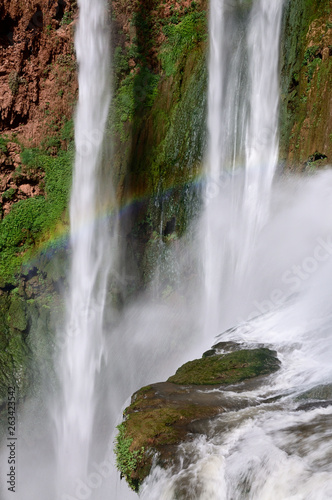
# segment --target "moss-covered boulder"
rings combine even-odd
[[[232,384],[261,375],[272,373],[278,369],[280,365],[278,360],[275,356],[275,353],[265,348],[251,350],[247,349],[223,355],[215,355],[188,362],[178,369],[175,375],[169,378],[168,381],[173,383],[185,385],[189,384],[200,385]]]
[[[252,380],[263,381],[265,376],[273,373],[281,366],[275,352],[266,348],[242,349],[238,344],[232,343],[232,348],[237,350],[224,354],[214,354],[220,351],[220,344],[212,348],[211,355],[184,364],[167,382],[154,384],[141,389],[133,395],[130,406],[125,410],[123,423],[118,427],[119,433],[116,439],[115,448],[117,459],[117,467],[132,489],[138,491],[140,485],[150,471],[155,456],[160,466],[167,466],[173,462],[176,447],[181,443],[191,440],[197,433],[201,433],[208,428],[207,422],[226,411],[237,410],[257,403],[244,398],[237,400],[228,397],[226,388],[250,390]],[[220,387],[221,391],[215,392],[209,391],[211,385]]]

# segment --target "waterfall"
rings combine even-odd
[[[278,156],[279,57],[279,46],[282,0],[255,0],[250,10],[247,2],[211,0],[210,9],[210,37],[208,119],[209,140],[205,215],[202,223],[204,236],[203,243],[203,254],[205,274],[205,329],[207,334],[217,334],[221,327],[223,312],[220,306],[222,302],[222,291],[235,285],[241,288],[246,277],[246,271],[250,264],[256,239],[268,216],[270,193]],[[245,171],[245,179],[239,179],[238,171]],[[225,212],[229,218],[225,222]]]
[[[244,259],[250,258],[252,249],[251,242],[267,220],[268,216],[271,187],[277,164],[278,154],[279,71],[279,61],[280,29],[283,0],[261,0],[254,4],[249,27],[248,42],[250,77],[250,102],[249,117],[246,130],[245,159],[246,176],[243,209],[246,222],[246,236],[245,247],[242,252]]]
[[[283,0],[210,0],[209,92],[207,180],[204,211],[200,225],[190,241],[182,238],[187,251],[181,257],[181,247],[174,251],[179,282],[193,278],[170,302],[143,293],[124,307],[117,321],[109,329],[108,276],[117,272],[117,212],[110,222],[106,216],[115,205],[113,191],[103,172],[106,125],[110,101],[110,51],[106,0],[78,0],[80,12],[76,33],[76,49],[79,68],[79,98],[75,123],[76,154],[70,211],[72,256],[66,307],[64,332],[59,332],[59,355],[56,367],[59,378],[59,388],[49,414],[35,400],[33,410],[19,426],[20,465],[18,479],[18,500],[126,500],[138,497],[120,479],[111,451],[116,427],[121,420],[121,412],[133,391],[154,381],[166,380],[184,362],[198,357],[214,343],[216,335],[231,326],[218,340],[239,342],[251,346],[262,344],[277,350],[282,369],[261,385],[245,392],[230,387],[227,397],[234,401],[236,410],[225,412],[206,425],[204,432],[178,447],[176,464],[168,469],[155,466],[140,488],[140,500],[327,500],[332,498],[331,407],[299,408],[301,394],[318,386],[331,393],[332,369],[331,327],[332,221],[325,215],[332,212],[332,173],[327,171],[310,178],[273,182],[277,166],[279,85],[278,81],[279,37]],[[204,293],[197,287],[197,249],[204,267]],[[7,473],[8,455],[5,448],[0,455]],[[24,445],[31,428],[36,435]],[[6,500],[13,496],[1,485]],[[196,268],[188,273],[187,260]],[[203,294],[203,313],[199,306]]]
[[[249,397],[254,404],[242,410],[227,411],[204,426],[204,433],[178,446],[176,463],[167,470],[156,465],[140,489],[141,500],[167,500],[195,498],[201,500],[327,500],[332,498],[331,421],[332,407],[319,402],[319,391],[331,392],[331,326],[332,316],[331,297],[332,246],[331,241],[332,223],[323,216],[332,209],[332,178],[330,170],[309,179],[282,179],[273,184],[278,158],[279,52],[279,37],[283,0],[260,0],[246,1],[210,0],[209,125],[208,177],[205,193],[205,208],[200,233],[205,282],[203,318],[206,338],[211,338],[228,326],[234,327],[218,336],[218,341],[234,341],[253,346],[264,344],[276,350],[282,363],[280,372],[257,388],[242,392],[240,388],[227,390],[227,397],[234,401],[234,406]],[[307,390],[316,404],[302,404]],[[219,392],[216,387],[209,392]]]
[[[79,19],[76,33],[75,44],[79,69],[79,97],[75,122],[75,132],[76,154],[70,208],[72,260],[70,279],[70,289],[66,302],[65,344],[61,350],[58,368],[61,387],[61,398],[55,411],[57,434],[58,496],[69,494],[78,478],[85,478],[88,470],[88,463],[95,412],[95,384],[103,354],[103,316],[106,294],[108,272],[112,259],[108,222],[103,215],[105,208],[102,203],[101,184],[101,172],[104,135],[110,101],[110,60],[109,33],[107,23],[107,4],[105,0],[79,0]]]

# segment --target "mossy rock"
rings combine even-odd
[[[246,390],[250,390],[251,380],[274,372],[281,366],[275,352],[265,348],[245,349],[222,355],[214,355],[186,363],[167,382],[154,384],[142,388],[133,395],[130,406],[124,412],[125,421],[118,427],[119,431],[115,444],[115,451],[117,458],[117,467],[132,489],[137,490],[150,471],[154,458],[160,466],[170,466],[176,459],[176,447],[182,443],[193,439],[194,435],[209,427],[205,423],[227,411],[235,411],[257,403],[242,399],[233,399],[221,391],[204,391],[204,384],[208,390],[210,384],[222,386],[248,380]],[[241,348],[239,344],[232,343],[229,348]],[[224,348],[227,344],[218,344],[217,348]]]
[[[178,389],[172,384],[162,383],[146,387],[142,389],[133,395],[131,404],[124,412],[126,420],[118,427],[119,433],[115,442],[115,452],[117,459],[117,467],[121,474],[126,480],[128,484],[134,491],[138,491],[140,485],[150,472],[152,466],[152,462],[156,452],[158,453],[158,461],[161,466],[171,460],[170,450],[185,440],[188,433],[188,426],[194,421],[213,417],[223,410],[220,406],[199,405],[186,400],[187,396],[183,399],[179,398]]]
[[[168,382],[184,385],[192,384],[197,385],[233,384],[262,375],[272,373],[279,369],[280,363],[276,356],[276,353],[266,348],[252,349],[246,349],[224,355],[205,356],[201,359],[188,362],[178,369],[175,375],[169,378]]]

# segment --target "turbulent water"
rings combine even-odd
[[[112,189],[103,170],[105,129],[110,99],[110,60],[106,5],[105,0],[79,0],[80,14],[76,37],[80,91],[76,120],[76,156],[71,205],[71,230],[72,264],[63,336],[59,330],[57,367],[59,391],[45,410],[46,392],[26,404],[19,427],[20,442],[16,498],[23,500],[125,500],[137,498],[119,478],[112,451],[116,424],[121,421],[122,411],[134,391],[151,382],[164,380],[186,361],[198,357],[214,343],[218,334],[230,327],[220,338],[252,346],[263,344],[277,350],[283,367],[261,387],[247,392],[228,392],[229,399],[250,401],[249,408],[223,414],[207,427],[206,434],[178,448],[179,466],[165,470],[155,467],[141,488],[140,497],[145,500],[325,500],[332,499],[332,456],[331,407],[300,407],[307,401],[297,399],[302,392],[332,382],[332,305],[332,221],[325,215],[332,213],[332,173],[327,171],[311,177],[272,180],[277,169],[279,81],[279,40],[282,0],[211,0],[209,82],[209,149],[204,212],[191,237],[177,243],[165,271],[176,268],[178,288],[168,300],[152,300],[149,291],[127,306],[116,319],[106,302],[109,292],[107,275],[112,274],[113,286],[119,276],[116,255],[118,240],[115,220],[99,216],[110,212]],[[1,450],[2,475],[6,471],[7,450]],[[13,498],[2,483],[2,498]],[[157,288],[159,271],[151,285],[152,293]],[[332,389],[327,387],[323,391],[332,399]],[[194,277],[188,281],[188,264]]]

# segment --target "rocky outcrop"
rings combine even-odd
[[[244,349],[238,344],[220,342],[200,359],[189,362],[178,369],[175,375],[169,378],[167,382],[154,384],[143,388],[132,396],[131,404],[124,412],[125,421],[120,425],[116,445],[117,465],[120,472],[134,490],[138,490],[139,486],[150,471],[153,458],[157,453],[157,463],[162,466],[171,466],[178,445],[194,438],[197,433],[204,433],[204,427],[208,427],[208,421],[225,412],[240,409],[256,403],[247,399],[235,400],[227,396],[227,390],[238,391],[249,391],[263,382],[266,377],[279,369],[280,363],[275,352],[263,347],[254,349]],[[219,390],[211,392],[211,385]]]
[[[281,113],[280,117],[281,137],[281,157],[289,169],[296,170],[311,170],[332,163],[332,122],[331,118],[332,110],[332,4],[331,0],[310,2],[301,0],[290,0],[285,3],[284,16],[284,27],[282,43]]]

